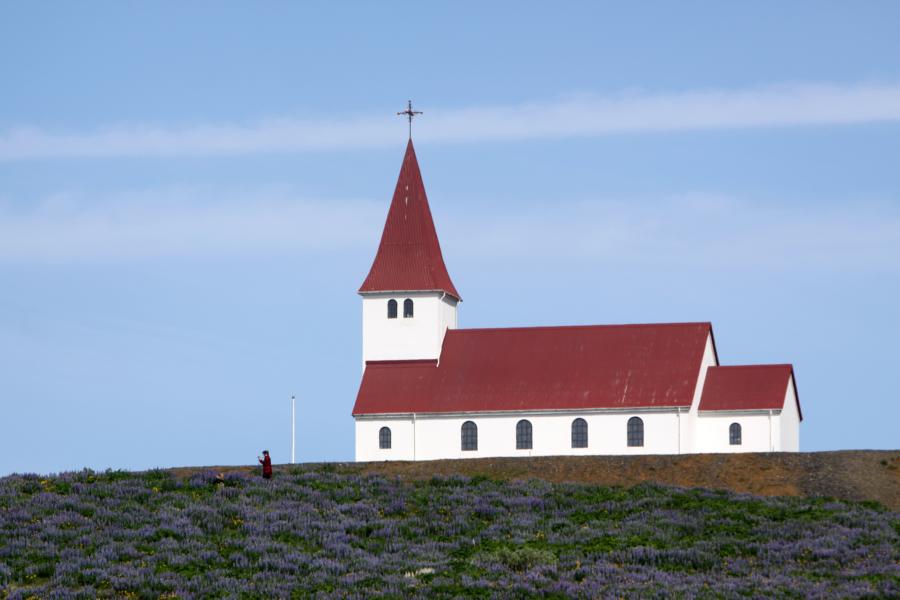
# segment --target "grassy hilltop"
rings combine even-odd
[[[700,596],[723,597],[851,597],[900,596],[900,515],[872,502],[846,502],[817,498],[762,497],[643,484],[630,488],[456,476],[412,479],[362,474],[358,469],[329,465],[282,468],[271,482],[247,472],[200,471],[182,476],[160,470],[143,473],[85,471],[50,477],[15,475],[0,480],[0,598],[93,597],[164,598],[217,597],[256,598],[389,596],[394,598],[449,596],[512,597]]]

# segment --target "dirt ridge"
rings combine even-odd
[[[823,496],[852,501],[876,501],[892,511],[900,511],[900,450],[846,450],[825,452],[612,456],[579,456],[484,458],[428,461],[393,461],[358,463],[304,463],[305,467],[329,465],[345,471],[417,480],[437,476],[483,476],[503,480],[540,479],[552,482],[571,482],[630,487],[645,482],[683,487],[698,487],[767,496]],[[207,469],[223,471],[250,470],[254,467],[194,467],[173,469],[179,477]],[[276,472],[287,469],[291,465],[277,465]]]

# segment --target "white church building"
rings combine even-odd
[[[363,374],[354,409],[356,461],[367,461],[563,455],[607,455],[798,451],[801,413],[792,365],[720,366],[711,323],[680,323],[469,329],[457,327],[460,298],[444,263],[414,149],[410,138],[374,262],[358,293],[362,296]]]

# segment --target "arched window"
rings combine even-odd
[[[414,305],[412,299],[405,299],[403,307],[403,318],[412,318],[414,315]]]
[[[516,449],[532,449],[533,442],[532,433],[532,424],[527,420],[520,420],[516,426]]]
[[[476,424],[470,420],[463,423],[461,430],[461,449],[464,451],[475,451],[478,449],[477,428]]]
[[[390,428],[386,427],[382,427],[379,431],[379,449],[391,449],[391,432]]]
[[[627,445],[630,447],[642,447],[644,444],[644,425],[642,420],[637,417],[631,417],[627,423]]]
[[[729,435],[730,445],[742,445],[742,429],[740,424],[736,423],[732,423],[729,428]]]
[[[396,300],[390,299],[387,305],[387,315],[388,319],[396,319],[398,311],[398,305]]]
[[[588,448],[588,426],[586,421],[582,418],[578,418],[573,421],[571,427],[571,448]]]

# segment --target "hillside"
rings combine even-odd
[[[682,455],[509,458],[428,461],[420,462],[336,463],[342,469],[360,473],[419,480],[438,475],[484,476],[501,480],[541,479],[547,481],[623,486],[632,486],[642,483],[726,490],[765,496],[787,496],[826,497],[857,501],[873,501],[900,512],[900,451],[870,451],[858,450],[808,453]],[[173,469],[175,473],[183,477],[203,469],[252,472],[253,467],[205,467]]]
[[[607,485],[630,486],[646,482],[664,485],[729,490],[734,492],[768,496],[820,496],[859,501],[875,501],[895,511],[900,511],[900,451],[847,451],[804,453],[750,454],[716,454],[665,456],[622,456],[479,459],[459,461],[450,460],[429,462],[367,463],[360,470],[365,473],[416,478],[420,479],[434,475],[481,475],[502,479],[520,479],[537,478],[552,482],[572,482]]]
[[[629,459],[593,461],[593,469],[567,459],[429,463],[433,470],[494,470],[504,478],[429,475],[420,465],[304,465],[280,468],[271,482],[243,468],[220,471],[79,472],[50,477],[16,475],[0,479],[0,598],[57,597],[226,598],[353,597],[586,597],[669,595],[692,597],[863,597],[900,595],[900,516],[877,505],[812,498],[770,497],[642,484],[630,488],[518,479],[540,469],[547,478],[604,477],[604,469],[619,469],[622,477],[637,465]]]

